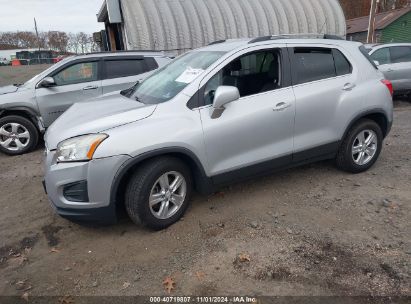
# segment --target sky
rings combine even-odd
[[[68,32],[78,32],[82,31],[88,33],[92,33],[100,30],[104,28],[104,24],[97,22],[96,16],[104,0],[0,0],[0,32],[9,31],[34,31],[34,17],[36,18],[39,31],[43,31],[56,30]]]

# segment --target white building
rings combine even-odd
[[[279,34],[314,33],[320,34],[324,33],[346,37],[346,24],[344,14],[338,0],[105,0],[97,16],[98,22],[104,22],[106,29],[103,39],[109,50],[146,50],[171,51],[178,53],[203,46],[215,41],[236,38],[256,37]]]

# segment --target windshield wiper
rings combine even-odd
[[[139,97],[138,96],[134,96],[134,99],[138,102],[143,103]]]

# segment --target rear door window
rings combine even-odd
[[[379,65],[390,64],[391,62],[391,58],[390,49],[388,48],[383,48],[378,50],[372,54],[370,56],[373,61],[378,63]]]
[[[411,62],[411,47],[405,46],[401,46],[397,47],[390,47],[391,59],[392,63],[396,63]]]
[[[295,69],[294,73],[297,83],[300,84],[330,78],[337,76],[334,60],[333,54],[331,49],[321,48],[294,48]]]
[[[148,72],[155,69],[156,67],[154,64],[148,65],[144,58],[139,59],[119,59],[113,60],[107,59],[103,62],[105,62],[105,69],[106,73],[105,79],[110,79],[134,76]]]

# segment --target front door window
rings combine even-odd
[[[204,96],[205,100],[205,106],[213,103],[215,91],[220,86],[234,86],[238,88],[241,97],[253,95],[277,89],[281,87],[281,63],[279,51],[272,50],[268,51],[257,52],[245,55],[231,62],[209,80],[205,87],[205,92]]]
[[[85,63],[80,63],[72,65],[66,68],[59,72],[55,75],[53,77],[57,86],[62,86],[66,85],[82,83],[96,81],[98,80],[98,62],[83,62]]]

